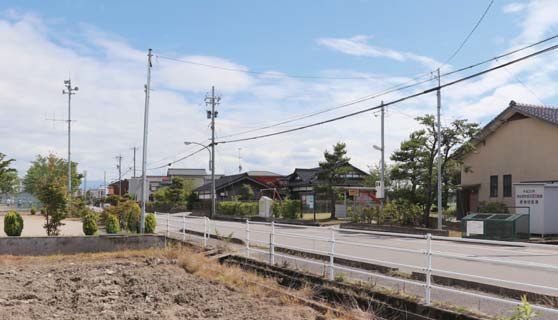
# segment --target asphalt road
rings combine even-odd
[[[558,296],[558,247],[550,245],[546,248],[540,248],[475,244],[450,241],[432,240],[432,251],[456,255],[463,259],[432,256],[432,268],[436,270],[434,274],[469,280],[528,291]],[[391,267],[396,267],[405,272],[417,271],[422,273],[427,264],[427,257],[423,252],[427,248],[425,239],[408,238],[396,236],[385,236],[356,231],[335,228],[335,253],[340,257],[363,261]],[[279,226],[275,225],[275,246],[294,247],[312,252],[327,254],[330,250],[331,227]],[[245,223],[212,220],[210,224],[211,233],[245,239],[246,231]],[[252,244],[264,247],[269,243],[270,226],[250,223],[250,239]],[[203,232],[203,218],[186,218],[187,229]],[[179,213],[171,218],[175,233],[182,228],[182,219]],[[511,281],[554,288],[546,289],[517,284],[506,283],[503,281]],[[446,274],[440,270],[471,275],[471,277]],[[530,265],[521,266],[505,265],[509,262],[518,262]],[[481,258],[488,261],[471,261],[463,260],[470,257]],[[499,279],[495,280],[481,279],[472,277],[477,276]],[[397,249],[414,250],[418,252],[394,251]],[[417,268],[399,266],[398,264],[410,265]],[[395,249],[378,248],[370,246],[390,247]],[[557,269],[551,269],[546,266],[552,266]]]

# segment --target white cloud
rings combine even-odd
[[[412,53],[398,51],[392,49],[374,46],[368,43],[371,37],[362,35],[357,35],[349,38],[322,38],[317,40],[318,44],[325,46],[336,51],[355,56],[378,57],[386,58],[402,62],[411,61],[418,62],[432,69],[434,69],[442,64],[434,59],[424,56]]]
[[[141,146],[144,98],[143,87],[146,75],[146,51],[131,46],[118,37],[89,26],[77,28],[73,43],[61,42],[63,32],[38,17],[24,14],[12,14],[10,18],[0,19],[0,37],[3,41],[0,53],[0,109],[2,145],[0,151],[17,160],[16,165],[22,175],[35,155],[53,152],[61,156],[66,155],[66,133],[64,124],[45,121],[45,116],[66,117],[66,97],[61,94],[62,82],[71,72],[72,80],[81,89],[73,99],[73,156],[87,172],[90,180],[100,180],[105,169],[110,179],[116,176],[114,157],[120,153],[124,156],[124,168],[131,165],[131,146]],[[335,76],[339,74],[370,77],[366,80],[300,79],[280,78],[281,72],[272,69],[262,76],[203,67],[154,58],[153,89],[150,114],[149,167],[163,165],[196,149],[182,145],[185,140],[207,141],[209,131],[202,98],[213,84],[223,96],[217,121],[218,136],[256,128],[363,97],[411,79],[369,74],[348,70],[322,70],[321,74]],[[218,145],[217,167],[219,172],[234,173],[238,165],[238,147],[242,148],[242,164],[245,169],[271,170],[286,174],[296,167],[313,167],[321,160],[323,151],[338,141],[347,141],[349,154],[355,164],[363,169],[379,160],[379,153],[372,149],[372,144],[378,144],[380,133],[379,118],[368,112],[356,117],[293,133],[255,141]],[[555,85],[558,63],[552,54],[539,57],[443,90],[442,99],[444,122],[459,117],[485,121],[500,112],[512,100],[538,104],[537,98],[547,101],[557,96]],[[388,109],[386,125],[386,148],[389,154],[417,126],[412,117],[435,112],[436,94],[428,94]],[[321,44],[348,54],[422,63],[431,68],[440,64],[428,57],[371,46],[368,37],[358,36],[347,39],[326,38],[319,40]],[[554,1],[536,1],[526,6],[521,23],[524,30],[508,43],[512,49],[542,35],[554,28],[557,18],[546,13],[556,11]],[[263,131],[256,133],[265,133],[325,119],[379,104],[381,99],[388,101],[416,91],[407,90]],[[249,70],[247,66],[215,56],[176,54],[180,59],[234,69]],[[203,152],[176,165],[182,167],[208,167],[207,152]],[[537,18],[541,18],[542,26],[532,27]],[[149,172],[158,175],[165,171],[161,169]],[[516,78],[521,80],[529,89],[517,82]]]
[[[517,13],[522,11],[526,8],[526,4],[522,3],[515,2],[507,4],[503,7],[503,12],[506,13]]]

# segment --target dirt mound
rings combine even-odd
[[[257,298],[246,293],[231,289],[217,282],[209,280],[187,273],[171,259],[147,258],[106,258],[94,260],[45,260],[40,263],[34,262],[2,263],[0,270],[0,319],[12,320],[27,319],[219,319],[314,319],[317,315],[312,309],[294,304],[282,304],[280,299],[271,297]]]

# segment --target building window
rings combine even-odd
[[[506,197],[511,197],[512,195],[512,175],[503,175],[503,196]]]
[[[498,176],[496,175],[494,176],[490,176],[490,197],[498,197]]]

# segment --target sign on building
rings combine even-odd
[[[518,183],[514,184],[515,190],[515,197],[516,213],[530,214],[530,233],[542,235],[558,234],[558,183]]]

